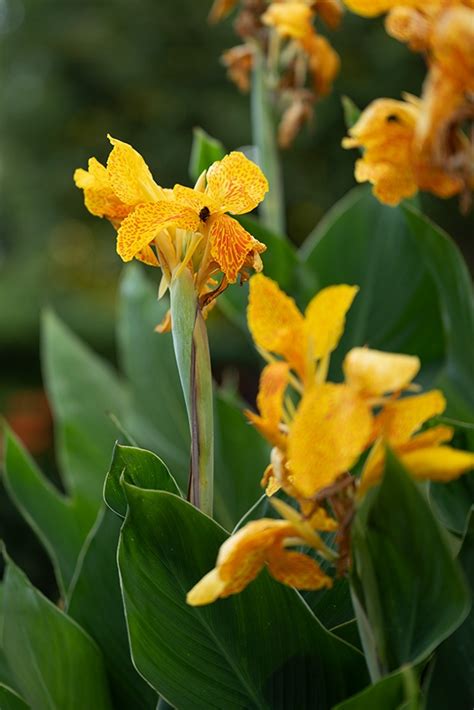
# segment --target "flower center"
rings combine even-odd
[[[199,217],[201,221],[206,222],[210,215],[210,211],[208,207],[206,206],[202,208],[199,213]]]

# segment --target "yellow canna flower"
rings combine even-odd
[[[314,88],[316,95],[321,96],[328,94],[339,71],[340,67],[340,59],[338,54],[332,47],[326,38],[318,34],[313,33],[302,39],[301,43],[308,57],[308,65],[313,81]]]
[[[305,543],[305,539],[300,537],[299,530],[293,524],[285,520],[262,519],[249,523],[231,537],[221,546],[215,568],[201,579],[190,591],[187,596],[187,603],[193,606],[204,605],[240,592],[254,580],[265,566],[273,577],[284,584],[301,589],[318,589],[332,586],[332,580],[322,570],[315,560],[304,554],[286,549],[286,545],[299,545]]]
[[[423,102],[405,102],[388,99],[379,99],[371,103],[349,131],[349,137],[344,139],[342,145],[346,148],[361,147],[365,154],[356,162],[355,177],[358,182],[370,181],[373,185],[373,192],[380,201],[393,206],[397,205],[401,200],[415,195],[419,189],[430,191],[441,197],[449,197],[460,192],[462,188],[462,182],[458,177],[450,175],[443,168],[434,166],[416,150],[416,133]]]
[[[281,423],[283,418],[284,396],[287,387],[289,374],[289,365],[284,362],[275,362],[266,366],[262,372],[257,400],[258,415],[246,409],[245,413],[248,418],[265,438],[276,447],[284,449],[284,435],[281,428]]]
[[[290,38],[300,40],[306,36],[313,33],[312,19],[313,13],[311,9],[305,2],[300,0],[292,2],[272,2],[262,16],[261,19],[264,24],[275,28],[276,32],[283,38]]]
[[[445,482],[452,480],[474,467],[474,454],[443,445],[450,441],[454,432],[451,427],[439,425],[420,433],[418,431],[426,421],[444,411],[446,404],[445,398],[439,390],[433,390],[428,392],[387,403],[375,420],[375,431],[378,439],[365,463],[359,487],[359,495],[364,494],[367,489],[378,482],[382,474],[385,457],[385,441],[389,444],[406,468],[416,479],[423,480],[427,479]]]
[[[316,368],[315,363],[319,362],[321,376],[327,365],[327,361],[332,351],[337,347],[344,328],[346,314],[358,290],[358,287],[345,285],[331,286],[320,291],[307,306],[304,317],[292,298],[286,295],[273,280],[260,274],[251,278],[248,311],[248,325],[256,346],[269,358],[271,353],[282,356],[302,381],[310,381],[314,377]]]
[[[226,213],[243,214],[252,210],[261,202],[268,189],[268,184],[261,170],[241,153],[235,152],[216,162],[201,177],[195,189],[177,185],[171,190],[161,188],[155,183],[147,165],[139,153],[126,143],[110,138],[113,148],[105,168],[93,158],[89,162],[89,170],[76,170],[74,177],[77,186],[84,190],[85,204],[93,214],[108,218],[117,229],[117,250],[124,262],[136,258],[155,266],[160,266],[163,272],[161,295],[175,276],[185,267],[191,267],[195,273],[196,290],[207,303],[229,283],[235,282],[238,276],[246,278],[246,269],[262,270],[260,255],[266,247],[249,234],[238,222]],[[210,289],[211,278],[220,271],[225,275],[215,292]]]

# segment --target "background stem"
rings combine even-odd
[[[283,237],[285,233],[284,198],[281,170],[276,134],[276,126],[270,99],[270,95],[266,73],[265,59],[259,47],[255,46],[254,63],[252,80],[251,109],[252,139],[258,153],[258,162],[269,182],[270,190],[260,207],[260,215],[262,223],[277,234]]]

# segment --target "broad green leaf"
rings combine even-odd
[[[75,577],[73,581],[67,612],[94,640],[102,652],[107,673],[114,707],[122,709],[151,710],[155,708],[157,699],[155,692],[138,674],[131,662],[128,638],[120,587],[116,556],[121,520],[105,507],[100,511],[96,522],[87,539],[80,557]]]
[[[190,446],[189,427],[174,354],[171,334],[159,334],[154,330],[165,314],[168,305],[163,301],[157,303],[157,289],[145,277],[139,265],[131,264],[125,270],[121,286],[118,331],[118,343],[121,365],[130,386],[131,402],[123,423],[141,446],[157,453],[171,467],[181,487],[185,490],[187,485]]]
[[[121,517],[125,517],[127,510],[127,503],[121,482],[122,475],[125,481],[142,488],[154,490],[163,490],[180,495],[179,490],[167,467],[155,453],[138,448],[116,444],[114,451],[110,469],[105,482],[104,491],[104,497],[107,504],[112,511]]]
[[[354,620],[354,610],[352,605],[348,581],[344,578],[335,581],[334,586],[330,589],[325,589],[315,592],[307,592],[303,593],[303,597],[314,613],[324,626],[329,629],[347,622]]]
[[[362,649],[362,647],[356,618],[350,620],[339,625],[335,626],[330,629],[332,633],[349,643],[356,648]]]
[[[77,623],[67,616],[32,586],[23,573],[11,561],[7,560],[4,588],[4,616],[2,646],[21,695],[36,710],[82,710],[87,707],[96,710],[109,710],[111,706],[102,656],[96,645]]]
[[[388,453],[384,477],[381,484],[369,492],[357,514],[353,528],[353,567],[351,580],[359,629],[373,677],[395,670],[408,663],[417,663],[426,659],[431,652],[461,624],[469,611],[470,603],[467,587],[459,564],[453,559],[445,539],[423,495],[393,455]]]
[[[51,313],[46,313],[43,325],[42,357],[46,388],[53,411],[56,429],[57,457],[66,490],[80,502],[81,506],[89,512],[92,526],[102,501],[102,490],[104,477],[109,465],[111,452],[117,436],[117,430],[109,415],[114,414],[120,419],[125,403],[123,388],[116,375],[107,364],[93,353],[81,342]]]
[[[351,347],[367,345],[378,349],[419,355],[423,365],[421,381],[431,384],[443,365],[446,337],[441,320],[438,292],[430,270],[421,255],[420,247],[407,224],[406,213],[400,208],[393,208],[381,205],[364,186],[353,190],[331,210],[302,247],[301,256],[306,266],[305,290],[302,300],[306,303],[316,291],[331,284],[344,283],[358,285],[360,290],[349,312],[344,335],[332,361],[332,376],[339,377],[343,356]]]
[[[196,181],[204,170],[205,170],[214,162],[223,158],[226,152],[222,143],[209,135],[200,127],[195,127],[193,133],[193,139],[189,167],[189,173],[192,180]]]
[[[4,710],[28,710],[28,706],[24,700],[19,696],[17,692],[7,686],[3,684],[0,684],[0,707]]]
[[[421,257],[433,279],[438,292],[444,334],[446,339],[445,350],[445,376],[457,389],[460,396],[470,407],[471,415],[474,422],[474,391],[472,387],[474,380],[474,297],[471,280],[467,266],[454,242],[439,228],[423,215],[411,207],[405,207],[404,211],[409,229],[420,250]]]
[[[471,608],[470,614],[463,623],[436,651],[433,663],[433,667],[427,697],[427,707],[431,710],[444,710],[448,708],[472,708],[474,704],[474,612]],[[474,509],[472,509],[467,529],[459,555],[459,560],[469,581],[471,593],[471,599],[474,592]]]
[[[450,530],[460,535],[463,533],[470,510],[474,503],[474,471],[462,476],[458,479],[444,484],[431,482],[429,488],[430,500],[433,508],[441,522]]]
[[[333,710],[422,710],[423,704],[416,673],[412,666],[405,666],[403,669],[386,677],[355,696],[337,705]]]
[[[247,421],[237,398],[222,391],[215,395],[215,437],[216,447],[215,486],[215,508],[220,523],[229,530],[233,529],[239,521],[262,494],[260,481],[270,459],[269,445]]]
[[[214,707],[223,708],[299,708],[326,709],[367,684],[365,665],[360,653],[324,629],[295,591],[278,584],[263,574],[242,593],[206,607],[192,608],[185,604],[186,592],[214,565],[218,549],[227,536],[216,523],[183,500],[166,492],[148,491],[124,483],[130,509],[122,530],[119,551],[119,565],[134,663],[144,676],[168,702],[184,710]]]
[[[60,588],[65,593],[72,578],[79,554],[90,527],[90,515],[74,500],[68,499],[62,495],[42,473],[27,451],[11,431],[5,428],[4,447],[4,481],[8,494],[30,526],[38,536],[51,558]]]

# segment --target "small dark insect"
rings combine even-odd
[[[199,217],[201,221],[206,222],[210,215],[210,211],[208,207],[206,206],[204,207],[203,207],[199,213]]]
[[[399,117],[395,114],[391,114],[386,117],[386,122],[391,123],[399,123],[401,122]]]

